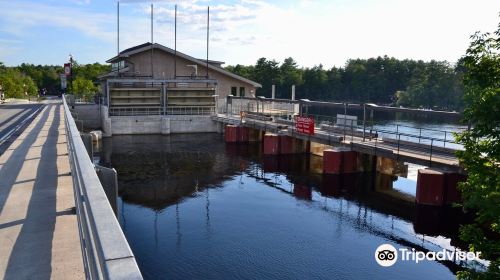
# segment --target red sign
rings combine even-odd
[[[65,63],[64,66],[64,73],[66,76],[70,76],[71,74],[71,64],[69,63]]]
[[[296,124],[296,128],[297,132],[309,135],[314,135],[314,120],[313,118],[303,117],[298,116],[295,118]]]

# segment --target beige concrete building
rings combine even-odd
[[[117,77],[128,78],[132,77],[141,78],[149,78],[161,80],[186,79],[213,79],[217,81],[217,92],[219,98],[223,98],[230,94],[237,96],[255,97],[256,88],[262,87],[259,83],[250,80],[232,73],[221,67],[225,62],[208,60],[208,74],[207,71],[207,59],[197,59],[159,44],[147,43],[123,50],[119,55],[112,58],[106,62],[112,63],[112,72],[105,76],[110,77]]]
[[[162,133],[214,131],[212,124],[207,123],[208,117],[221,109],[225,107],[227,95],[247,97],[255,97],[255,93],[260,84],[232,73],[221,67],[224,62],[198,59],[156,43],[146,43],[125,50],[107,61],[112,64],[112,71],[100,77],[102,85],[104,100],[102,125],[105,135],[120,134],[151,133]],[[182,116],[195,116],[200,122],[193,122],[193,117],[189,118],[189,124],[179,120]],[[149,120],[142,127],[139,119]],[[170,123],[174,116],[178,116],[174,121],[171,129]]]

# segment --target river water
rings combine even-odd
[[[449,261],[398,262],[388,269],[375,263],[374,252],[379,245],[389,243],[398,248],[439,251],[443,248],[454,252],[461,245],[457,236],[458,226],[467,219],[452,208],[438,209],[415,206],[412,201],[416,184],[414,180],[383,175],[366,174],[330,176],[321,175],[314,165],[322,158],[304,155],[267,157],[262,155],[260,144],[225,144],[221,134],[191,134],[164,136],[116,136],[104,140],[99,164],[113,167],[118,171],[119,185],[118,218],[145,279],[453,279],[460,263]]]

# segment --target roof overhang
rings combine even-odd
[[[106,61],[108,63],[113,63],[119,61],[124,58],[130,57],[132,55],[153,49],[158,49],[181,58],[185,59],[194,63],[201,66],[207,66],[207,61],[201,60],[190,56],[175,50],[169,48],[157,43],[151,44],[145,44],[141,47],[133,47],[120,53],[120,54]],[[241,81],[245,83],[249,84],[255,87],[261,88],[263,86],[260,84],[255,82],[235,74],[228,71],[220,67],[216,66],[210,64],[211,60],[208,60],[208,68],[214,71]],[[215,60],[211,62],[216,62]]]

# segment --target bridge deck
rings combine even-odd
[[[430,146],[416,143],[408,146],[408,142],[400,141],[399,150],[397,141],[383,141],[382,139],[370,140],[366,137],[365,141],[361,138],[350,134],[349,130],[346,131],[346,135],[336,132],[321,131],[317,126],[315,130],[315,135],[311,136],[297,133],[291,126],[269,121],[245,118],[243,124],[244,126],[267,131],[275,132],[305,140],[309,140],[323,144],[337,146],[345,146],[349,147],[353,150],[360,152],[389,158],[411,163],[429,166],[444,167],[452,169],[459,169],[459,162],[451,149],[446,149],[435,146],[431,153]],[[240,117],[232,115],[218,114],[217,116],[213,116],[213,120],[228,124],[240,124]]]
[[[74,206],[73,188],[67,151],[65,130],[64,113],[60,104],[47,104],[43,110],[0,158],[0,279],[80,279],[84,278],[81,248]]]

